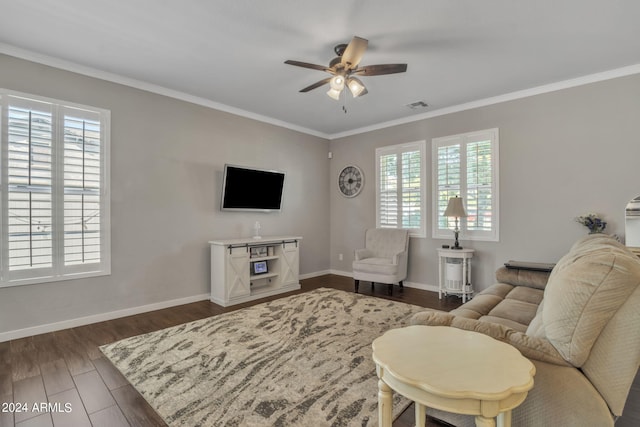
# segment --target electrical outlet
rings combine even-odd
[[[341,252],[338,256],[339,261],[343,261],[343,255]]]

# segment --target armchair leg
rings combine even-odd
[[[388,295],[390,295],[391,297],[393,290],[393,284],[388,284]]]
[[[402,288],[403,288],[403,281],[401,281],[403,280],[399,281],[399,287]]]
[[[356,279],[355,282],[355,293],[358,293],[359,289],[359,280]]]
[[[371,285],[371,289],[373,293],[374,287],[374,283],[372,280]]]

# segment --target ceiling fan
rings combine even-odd
[[[300,92],[307,92],[329,83],[330,88],[327,94],[333,99],[338,100],[346,84],[354,97],[363,96],[368,92],[361,80],[355,76],[373,76],[400,73],[407,71],[407,64],[382,64],[378,65],[358,66],[368,46],[368,40],[355,36],[349,44],[338,44],[334,49],[337,56],[330,62],[328,67],[294,60],[286,60],[285,64],[323,71],[333,75],[300,90]]]

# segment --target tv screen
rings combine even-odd
[[[221,210],[233,210],[237,211],[241,210],[254,211],[279,211],[281,207],[285,173],[279,171],[259,169],[230,165],[225,165],[224,173]]]

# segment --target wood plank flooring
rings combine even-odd
[[[0,343],[0,405],[28,402],[26,411],[19,412],[0,408],[0,427],[77,426],[111,427],[126,426],[166,426],[163,421],[138,393],[101,353],[98,347],[125,338],[199,319],[232,311],[266,301],[322,287],[329,287],[353,291],[353,280],[341,276],[327,275],[301,281],[302,290],[231,307],[225,308],[207,301],[203,301],[142,314],[26,338]],[[376,284],[373,290],[367,282],[360,285],[360,293],[447,311],[457,307],[462,301],[453,295],[439,300],[437,293],[408,288],[400,291],[396,285],[393,296],[388,296],[386,285]],[[413,404],[394,423],[394,427],[409,427],[415,424]],[[627,411],[638,417],[630,424],[621,418],[616,425],[639,425],[638,403],[633,409],[628,404]],[[447,426],[436,420],[428,419],[427,426]],[[636,402],[640,401],[640,389],[635,387]]]

